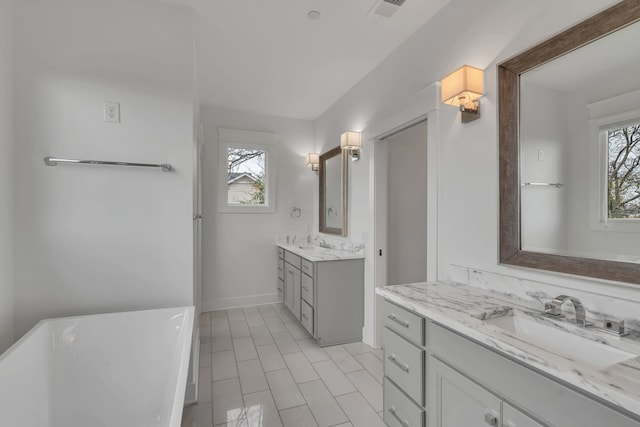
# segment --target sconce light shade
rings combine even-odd
[[[351,153],[352,161],[358,160],[360,156],[360,150],[362,143],[361,136],[361,132],[349,131],[341,134],[340,146],[343,150],[347,150]]]
[[[319,162],[319,154],[317,153],[308,153],[306,156],[306,163],[307,167],[309,167],[314,171],[318,172]]]
[[[483,94],[483,71],[484,70],[466,65],[448,75],[441,80],[441,99],[443,103],[454,106],[459,107],[462,114],[462,122],[465,123],[479,118],[478,100]]]

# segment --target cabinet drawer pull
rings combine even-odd
[[[303,289],[308,292],[309,291],[308,287],[304,286],[302,286]]]
[[[491,426],[497,426],[498,424],[498,418],[492,413],[487,413],[486,415],[485,413],[484,419],[485,423]]]
[[[398,318],[395,314],[391,313],[393,314],[388,315],[387,317],[391,320],[399,324],[404,327],[409,328],[409,322],[406,321]]]
[[[306,320],[308,320],[308,317],[304,314],[302,314],[302,317]]]
[[[395,408],[396,407],[392,406],[387,410],[402,424],[403,427],[410,427],[410,425],[407,420],[402,417]]]
[[[408,373],[409,371],[409,366],[403,363],[392,353],[389,357],[388,355],[388,359],[396,365],[402,370]]]

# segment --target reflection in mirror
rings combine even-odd
[[[336,156],[325,160],[325,214],[326,220],[325,225],[329,228],[341,228],[342,224],[341,188],[341,156]]]
[[[347,169],[348,165],[340,147],[336,147],[328,152],[321,155],[319,168],[320,188],[319,219],[320,217],[319,231],[325,233],[347,236]]]
[[[520,152],[521,248],[528,251],[640,263],[640,81],[637,77],[640,69],[640,50],[636,49],[640,36],[640,23],[636,23],[521,75],[520,80]]]
[[[624,0],[602,12],[498,65],[500,173],[500,263],[636,284],[640,284],[640,82],[637,77],[640,66],[640,51],[636,48],[640,35],[640,2]]]

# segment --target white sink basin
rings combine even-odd
[[[556,328],[535,321],[518,312],[512,313],[514,314],[488,320],[486,322],[505,330],[515,337],[530,344],[562,355],[571,360],[589,365],[600,370],[638,356],[637,355]]]

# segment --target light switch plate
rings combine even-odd
[[[120,104],[116,102],[104,102],[104,121],[114,123],[120,123]]]

